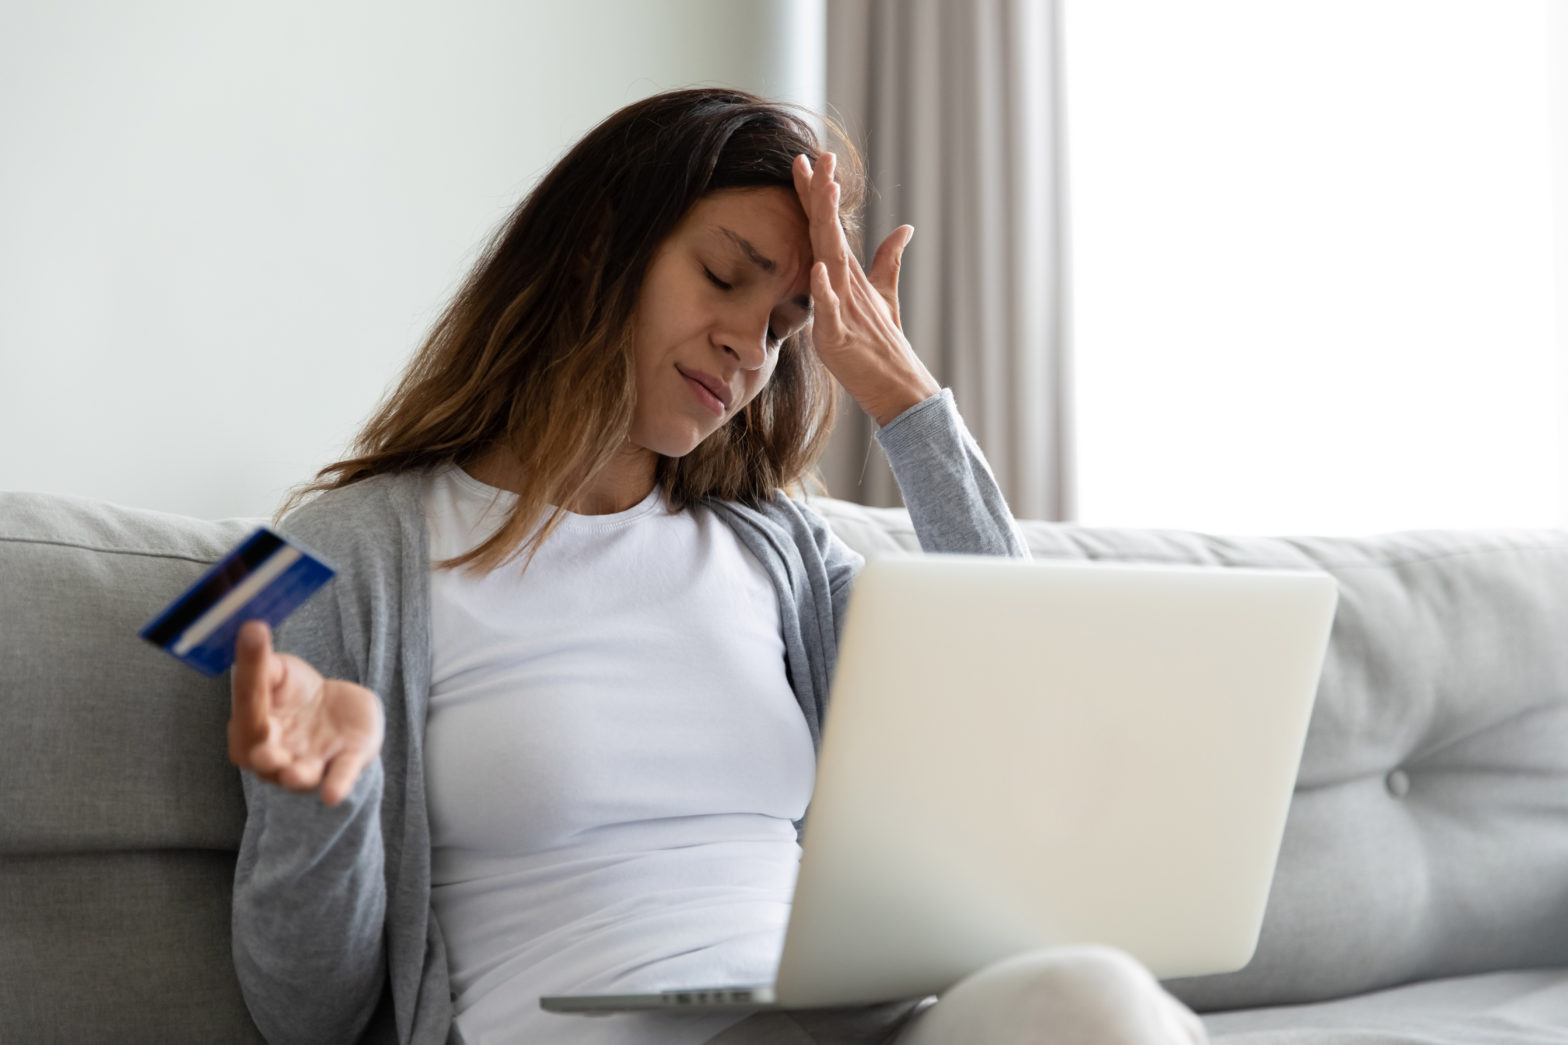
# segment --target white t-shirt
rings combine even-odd
[[[432,571],[433,674],[425,743],[434,909],[447,943],[458,1026],[468,1041],[700,1043],[738,1019],[734,1015],[567,1017],[538,1009],[541,994],[770,982],[775,972],[799,859],[794,826],[810,801],[815,759],[806,723],[786,678],[776,591],[762,568],[722,521],[704,508],[669,513],[658,490],[632,509],[607,516],[568,515],[522,574],[519,561],[480,577],[459,569]],[[466,551],[493,532],[514,500],[454,467],[434,473],[425,496],[433,562]]]

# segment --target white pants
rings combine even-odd
[[[1103,947],[1069,947],[1029,952],[988,966],[955,985],[937,1000],[834,1010],[806,1010],[757,1014],[716,1036],[709,1045],[1204,1045],[1208,1040],[1199,1018],[1162,988],[1142,965],[1121,951]]]

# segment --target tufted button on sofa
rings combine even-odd
[[[1213,1039],[1247,1045],[1568,1042],[1568,532],[1410,532],[1355,539],[1225,537],[1170,531],[1104,529],[1025,521],[1020,526],[1035,557],[1323,569],[1340,582],[1339,606],[1257,954],[1242,971],[1166,984],[1203,1014]],[[207,680],[139,641],[137,629],[252,527],[254,520],[203,521],[68,497],[0,493],[0,934],[0,1042],[257,1042],[229,958],[229,891],[244,812],[238,777],[226,759],[227,679]],[[919,549],[905,513],[817,499],[838,535],[865,554],[913,554]]]

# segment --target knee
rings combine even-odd
[[[976,975],[993,974],[1031,987],[1032,992],[1051,994],[1060,991],[1075,995],[1104,993],[1117,994],[1135,993],[1159,985],[1151,973],[1139,962],[1124,951],[1109,946],[1083,945],[1079,946],[1051,948],[1023,953],[989,966]]]
[[[1101,946],[1084,946],[1028,952],[984,968],[973,977],[975,984],[1010,1000],[1010,1006],[1033,1017],[1032,1022],[1088,1021],[1114,1022],[1114,1018],[1136,1010],[1161,988],[1145,967],[1123,951]]]
[[[1191,1045],[1207,1040],[1196,1017],[1167,993],[1145,967],[1122,951],[1101,945],[1045,949],[1018,955],[983,968],[948,991],[930,1013],[963,1024],[988,1028],[984,1041],[1016,1045],[1048,1042],[1052,1045]]]

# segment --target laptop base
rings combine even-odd
[[[551,1012],[607,1015],[614,1012],[657,1010],[694,1010],[713,1011],[769,1008],[778,1007],[773,989],[770,985],[747,988],[714,988],[617,995],[608,994],[586,995],[546,996],[540,999],[541,1008]]]

